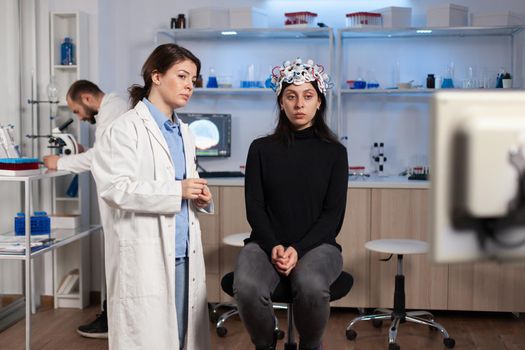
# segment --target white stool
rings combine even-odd
[[[397,273],[395,277],[395,285],[393,310],[385,309],[376,309],[372,315],[365,315],[354,318],[348,325],[346,329],[346,333],[347,339],[352,340],[356,339],[358,333],[351,328],[360,321],[372,320],[374,327],[380,328],[382,324],[382,320],[387,319],[391,319],[392,321],[389,332],[389,350],[399,350],[400,346],[396,342],[397,333],[399,324],[408,321],[429,326],[440,331],[444,337],[443,342],[447,348],[453,348],[455,345],[455,340],[451,338],[443,326],[434,321],[434,317],[429,311],[412,311],[406,312],[405,305],[404,279],[402,261],[403,263],[403,255],[412,254],[422,254],[428,252],[428,244],[422,241],[406,239],[384,239],[370,241],[365,244],[366,249],[373,251],[390,254],[389,258],[380,260],[389,261],[393,254],[397,254]]]

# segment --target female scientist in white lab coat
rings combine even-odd
[[[200,61],[189,51],[174,44],[163,44],[154,50],[143,65],[142,72],[144,86],[133,85],[129,90],[133,108],[110,125],[102,138],[94,159],[93,172],[100,196],[107,207],[102,218],[105,235],[106,274],[108,286],[109,346],[111,350],[128,350],[141,349],[170,350],[186,348],[193,350],[210,350],[204,262],[200,229],[196,211],[213,212],[213,206],[206,180],[198,178],[195,161],[195,144],[187,125],[178,120],[174,110],[186,105],[193,92],[193,85],[200,71]]]

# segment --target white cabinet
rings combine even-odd
[[[50,74],[54,80],[57,88],[59,101],[56,115],[52,127],[59,126],[71,118],[75,121],[63,132],[72,133],[79,143],[89,148],[89,127],[78,119],[67,107],[66,94],[71,84],[77,80],[88,78],[88,19],[86,14],[81,12],[67,13],[51,12],[50,17]],[[65,247],[54,251],[54,307],[72,307],[83,308],[89,304],[90,278],[90,265],[89,261],[90,249],[89,239],[83,239]],[[90,207],[89,203],[90,185],[90,176],[88,171],[78,175],[78,190],[76,195],[68,190],[72,184],[76,175],[72,174],[54,179],[52,183],[52,209],[53,215],[80,215],[80,226],[88,226],[90,222]],[[79,270],[80,288],[80,293],[61,294],[57,293],[57,289],[66,275],[75,270]],[[62,60],[61,46],[66,37],[72,41],[73,49],[72,58],[69,63]]]

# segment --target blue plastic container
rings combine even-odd
[[[73,65],[75,64],[74,53],[74,45],[71,38],[69,37],[65,37],[63,42],[61,45],[61,64],[64,65]]]
[[[50,219],[45,211],[35,211],[33,217],[32,215],[30,219],[31,231],[31,235],[39,235],[50,234]],[[25,213],[19,212],[15,218],[15,235],[20,236],[25,235]]]

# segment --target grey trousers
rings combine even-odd
[[[342,269],[342,255],[336,247],[328,244],[324,244],[311,250],[301,258],[289,276],[290,280],[293,300],[295,325],[299,334],[301,348],[315,348],[321,345],[324,332],[330,313],[330,286],[338,277]],[[256,347],[270,347],[273,341],[274,331],[274,313],[271,299],[271,295],[280,281],[280,276],[274,267],[266,253],[255,243],[249,243],[241,251],[238,258],[234,276],[234,292],[241,319],[250,335],[252,341]]]

